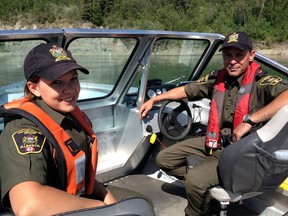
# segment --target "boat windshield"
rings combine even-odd
[[[127,38],[123,39],[119,38],[79,38],[70,42],[68,49],[72,52],[75,59],[79,64],[85,67],[91,72],[88,76],[79,72],[79,78],[81,86],[81,91],[79,99],[99,98],[107,96],[112,91],[124,68],[127,63],[130,56],[137,43],[137,39]],[[42,40],[30,40],[28,41],[10,41],[0,42],[0,94],[0,105],[23,96],[24,91],[24,87],[26,83],[23,71],[23,66],[24,60],[28,52],[34,47],[41,43],[47,43]]]

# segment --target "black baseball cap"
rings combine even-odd
[[[77,64],[70,51],[58,46],[54,44],[48,43],[44,44],[44,43],[33,48],[27,55],[24,61],[24,72],[26,80],[29,80],[34,77],[41,77],[45,78],[49,80],[54,80],[58,78],[68,72],[76,69],[86,74],[89,74],[89,71],[85,68]]]
[[[218,51],[222,51],[224,49],[228,47],[235,47],[242,50],[247,50],[251,51],[253,48],[252,41],[250,37],[249,37],[247,33],[243,32],[236,32],[229,34],[225,37],[224,42],[222,45],[222,48]]]

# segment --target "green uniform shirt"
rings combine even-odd
[[[59,180],[52,154],[53,150],[52,146],[34,123],[24,118],[17,116],[18,117],[8,122],[0,136],[0,166],[1,200],[4,206],[10,206],[8,197],[8,193],[11,188],[20,183],[26,181],[34,181],[44,185],[49,185],[58,188],[59,184]],[[41,100],[36,100],[36,104],[40,106],[55,122],[61,126],[79,147],[85,151],[89,148],[86,136],[84,132],[78,125],[75,120],[68,115],[64,115],[50,108]],[[34,150],[23,149],[23,144],[28,142],[38,145]]]
[[[279,95],[279,94],[288,89],[288,81],[276,76],[263,75],[263,77],[259,77],[253,85],[251,92],[251,96],[252,100],[250,108],[250,114],[255,112],[268,104]],[[221,134],[226,135],[231,134],[233,129],[233,118],[236,107],[237,93],[240,87],[240,84],[244,75],[242,75],[236,80],[230,83],[226,82],[225,85],[226,90],[224,100],[223,110],[222,117],[222,123]],[[185,85],[185,91],[189,100],[198,100],[203,98],[207,98],[212,99],[212,93],[214,84],[216,80],[216,76],[213,76],[213,72],[205,77],[201,78],[195,82]]]

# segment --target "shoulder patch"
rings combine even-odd
[[[206,77],[202,77],[197,80],[196,79],[196,84],[205,84],[209,81],[208,80],[209,75],[204,76]]]
[[[282,78],[277,76],[264,76],[261,80],[260,85],[273,85],[273,86],[277,84],[282,81]]]
[[[21,129],[13,134],[12,137],[13,140],[16,147],[17,151],[20,155],[24,155],[34,153],[39,153],[42,151],[46,138],[41,132],[35,130],[29,129]]]

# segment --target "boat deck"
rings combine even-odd
[[[187,202],[185,188],[183,181],[178,180],[173,177],[166,174],[158,168],[155,162],[155,156],[158,152],[155,151],[145,165],[141,174],[129,175],[117,180],[107,183],[117,186],[129,189],[142,194],[150,198],[154,205],[154,209],[156,216],[181,216],[185,215],[184,210],[187,206]],[[230,204],[227,209],[227,216],[258,216],[256,215],[265,216],[281,216],[288,212],[287,204],[288,202],[288,192],[281,189],[274,191],[268,191],[261,195],[235,203]]]

